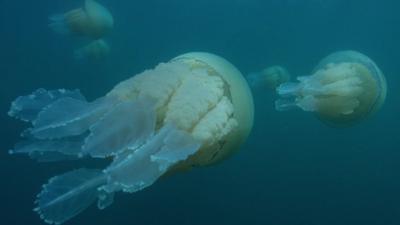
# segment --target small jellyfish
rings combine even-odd
[[[269,89],[274,90],[281,84],[289,81],[290,79],[290,75],[289,73],[284,67],[280,66],[272,66],[267,68],[266,68],[260,72],[253,73],[249,74],[246,78],[252,88],[259,89],[263,89],[265,88]]]
[[[234,153],[246,139],[253,125],[253,103],[250,89],[239,71],[227,61],[217,56],[207,53],[189,53],[177,57],[166,63],[162,63],[153,69],[142,72],[118,84],[106,95],[90,102],[77,90],[49,90],[39,89],[30,95],[18,97],[12,104],[8,115],[33,124],[21,134],[26,139],[10,150],[11,154],[26,154],[39,161],[52,161],[78,159],[88,157],[111,160],[109,165],[102,169],[79,169],[51,178],[38,195],[35,210],[49,224],[60,224],[74,217],[96,201],[99,209],[104,209],[113,202],[114,193],[119,191],[131,193],[141,190],[151,185],[164,175],[187,170],[193,167],[205,166],[217,163]]]
[[[110,53],[110,48],[108,44],[105,40],[101,39],[99,39],[89,43],[89,44],[79,49],[75,50],[75,58],[78,59],[92,59],[94,60],[103,58],[108,55],[109,51]]]
[[[277,92],[283,98],[276,101],[276,109],[282,111],[294,108],[299,108],[305,111],[313,112],[323,121],[335,126],[342,126],[351,125],[357,122],[379,110],[385,100],[387,89],[386,81],[384,75],[374,62],[366,56],[356,51],[340,51],[332,54],[323,59],[317,66],[312,75],[297,77],[298,83],[284,83],[277,88]]]
[[[94,39],[98,39],[103,37],[113,28],[114,22],[113,17],[107,8],[101,5],[97,2],[93,0],[85,0],[84,7],[82,8],[74,9],[65,13],[61,14],[54,15],[49,18],[50,22],[49,27],[53,29],[55,32],[63,34],[72,34],[86,37]]]

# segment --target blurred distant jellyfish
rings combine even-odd
[[[323,121],[336,126],[350,125],[379,110],[385,100],[387,89],[385,77],[381,71],[371,59],[361,53],[353,51],[340,51],[332,54],[323,59],[317,66],[311,76],[297,77],[298,83],[284,83],[277,88],[277,92],[283,98],[276,101],[276,109],[280,111],[288,110],[294,108],[299,108],[305,111],[315,112],[318,117]]]
[[[259,72],[249,74],[246,78],[252,88],[259,89],[263,88],[267,88],[273,90],[274,90],[281,84],[289,81],[290,79],[290,75],[289,73],[284,67],[280,66],[271,66]]]
[[[105,40],[101,39],[93,41],[92,42],[85,46],[75,51],[75,58],[78,59],[100,59],[105,57],[110,52],[110,48],[108,44]]]
[[[86,157],[112,159],[111,163],[104,169],[79,169],[51,178],[37,197],[35,209],[46,222],[52,224],[60,224],[75,216],[97,200],[98,209],[103,209],[112,203],[114,193],[120,191],[132,193],[143,189],[153,184],[163,175],[217,163],[234,153],[247,138],[253,123],[253,103],[251,93],[246,81],[235,67],[220,57],[207,53],[189,53],[177,57],[166,63],[161,63],[154,69],[145,71],[115,86],[107,95],[90,102],[77,90],[56,90],[48,91],[40,89],[27,96],[18,97],[12,104],[8,115],[31,123],[32,127],[23,132],[24,141],[16,145],[11,154],[24,153],[39,161],[53,161],[67,159],[77,159]]]
[[[63,14],[59,14],[51,16],[49,25],[55,32],[63,34],[72,34],[86,37],[94,39],[98,39],[104,37],[113,27],[114,23],[113,18],[111,14],[108,9],[101,5],[97,2],[93,0],[85,0],[83,8],[74,9]]]

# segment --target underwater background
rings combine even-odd
[[[160,225],[178,224],[183,225],[262,224],[285,225],[400,225],[400,68],[399,63],[400,41],[400,2],[396,0],[192,0],[99,1],[110,9],[115,19],[115,28],[107,38],[112,49],[106,58],[95,61],[73,59],[73,50],[82,40],[54,34],[47,26],[48,16],[82,4],[80,0],[58,0],[22,1],[0,0],[0,183],[0,225],[44,224],[33,210],[35,196],[48,178],[80,166],[82,162],[45,163],[39,164],[25,156],[8,156],[8,150],[18,141],[22,123],[6,116],[10,104],[17,96],[28,94],[40,87],[48,89],[64,88],[71,89],[78,88],[90,99],[103,95],[119,82],[180,54],[192,51],[205,51],[217,54],[232,62],[244,75],[271,65],[284,65],[294,76],[307,75],[321,58],[335,51],[351,49],[359,51],[371,57],[385,74],[388,84],[388,96],[381,110],[372,117],[355,126],[343,129],[326,126],[309,113],[299,111],[279,112],[274,110],[275,93],[267,90],[259,90],[253,93],[256,107],[254,128],[247,142],[237,154],[216,166],[201,168],[160,180],[157,184],[135,194],[117,194],[114,204],[101,212],[94,206],[65,224],[105,224]]]

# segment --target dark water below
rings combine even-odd
[[[113,205],[106,210],[98,211],[94,206],[72,220],[68,224],[192,225],[225,224],[320,225],[400,225],[400,105],[400,71],[399,67],[400,37],[400,2],[395,0],[208,0],[196,1],[190,0],[102,1],[114,14],[116,25],[108,39],[113,47],[109,57],[99,61],[77,61],[72,57],[72,50],[81,40],[55,35],[47,26],[48,16],[80,4],[78,0],[68,1],[62,0],[22,1],[0,0],[0,136],[0,176],[2,180],[0,184],[0,224],[9,225],[44,224],[32,210],[35,196],[49,177],[79,166],[78,161],[58,164],[39,164],[25,157],[10,156],[6,153],[18,139],[22,124],[7,117],[6,113],[12,100],[17,96],[29,93],[39,87],[50,89],[59,88],[79,88],[91,99],[104,94],[118,82],[157,64],[189,51],[207,51],[223,56],[239,68],[245,74],[273,64],[285,65],[295,75],[306,75],[320,59],[333,51],[348,49],[358,50],[370,56],[385,73],[388,83],[388,97],[382,109],[373,117],[354,127],[339,129],[327,127],[311,115],[297,111],[281,113],[273,109],[274,96],[269,92],[259,91],[254,93],[256,108],[256,124],[249,139],[238,154],[217,166],[195,170],[162,180],[152,187],[135,194],[118,194]]]

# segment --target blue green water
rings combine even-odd
[[[113,205],[102,211],[92,207],[66,224],[82,224],[183,225],[260,224],[285,225],[400,225],[400,105],[400,71],[399,67],[400,37],[400,3],[395,0],[225,0],[210,1],[174,0],[122,1],[101,0],[114,14],[115,28],[107,38],[112,48],[110,55],[100,61],[77,61],[72,56],[72,50],[83,40],[56,35],[47,27],[48,16],[82,4],[79,0],[10,1],[0,0],[0,147],[0,201],[0,225],[44,224],[32,209],[35,196],[48,178],[79,166],[80,162],[50,163],[41,164],[22,156],[11,156],[6,153],[18,139],[22,124],[8,117],[7,112],[13,99],[41,87],[49,89],[62,88],[79,88],[90,99],[103,95],[118,82],[180,54],[191,51],[205,51],[215,53],[229,60],[245,74],[276,64],[283,65],[296,75],[307,75],[321,58],[335,51],[350,49],[360,51],[372,58],[384,72],[388,83],[388,96],[381,110],[374,116],[353,127],[342,129],[328,127],[311,115],[300,111],[276,112],[273,107],[275,96],[269,91],[254,92],[256,123],[248,140],[238,154],[216,166],[198,169],[161,180],[151,187],[132,195],[118,194]]]

